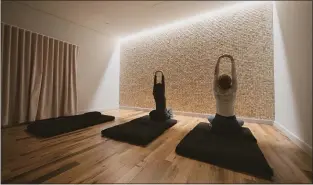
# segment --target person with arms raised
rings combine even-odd
[[[235,115],[235,103],[237,90],[238,86],[235,62],[233,56],[225,54],[218,58],[215,68],[213,83],[213,90],[214,96],[216,100],[216,115],[207,117],[209,121],[212,125],[212,131],[216,131],[219,133],[235,133],[240,130],[241,126],[245,123],[241,120],[238,120]],[[219,66],[222,58],[229,58],[231,61],[231,78],[228,74],[223,74],[219,77]]]

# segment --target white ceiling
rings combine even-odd
[[[19,3],[26,4],[34,8],[78,24],[100,32],[104,34],[108,34],[116,36],[124,36],[149,28],[168,23],[201,13],[205,12],[238,2],[239,1],[19,1]]]

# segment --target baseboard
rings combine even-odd
[[[245,122],[252,123],[267,124],[271,125],[273,124],[273,120],[269,120],[253,118],[238,117],[238,119],[240,119],[244,121]],[[173,111],[174,114],[186,116],[197,117],[206,118],[211,114],[195,113],[191,112]],[[137,111],[151,111],[154,109],[150,108],[146,108],[134,107],[124,106],[120,106],[120,109],[139,110]]]
[[[115,107],[117,108],[98,108],[86,109],[77,111],[77,114],[82,114],[88,112],[97,111],[102,113],[103,112],[111,110],[119,109],[119,107]]]
[[[20,123],[22,124],[10,125],[1,125],[1,129],[5,129],[12,128],[16,127],[23,126],[27,125],[27,123]]]
[[[279,123],[275,121],[274,122],[274,127],[275,127],[282,132],[294,143],[299,147],[306,153],[312,157],[312,146],[309,145],[303,141],[301,139],[291,132],[285,127]]]

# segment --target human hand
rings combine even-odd
[[[229,54],[225,54],[221,56],[220,56],[218,60],[219,62],[222,58],[226,58],[224,57],[229,58],[230,58],[231,61],[234,62],[234,58],[230,55]]]

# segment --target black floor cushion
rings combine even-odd
[[[38,137],[43,137],[45,138],[54,136],[85,128],[87,127],[106,122],[112,121],[116,118],[114,116],[104,115],[103,115],[99,112],[89,112],[84,114],[72,116],[64,116],[60,117],[41,120],[39,120],[27,123],[28,125],[26,131],[33,135],[37,136]]]
[[[176,153],[182,156],[208,163],[228,169],[239,172],[252,175],[269,180],[270,180],[273,175],[273,170],[268,164],[262,152],[258,146],[257,141],[251,132],[248,128],[242,127],[243,131],[241,135],[235,136],[222,136],[211,133],[211,128],[209,124],[201,122],[191,131],[186,135],[176,148]]]
[[[107,137],[118,141],[126,142],[130,144],[141,146],[145,146],[147,145],[159,136],[169,128],[176,124],[178,120],[171,119],[161,122],[162,121],[157,122],[150,119],[148,115],[138,118],[137,118],[126,123],[122,124],[109,128],[106,129],[101,132],[103,137]]]

